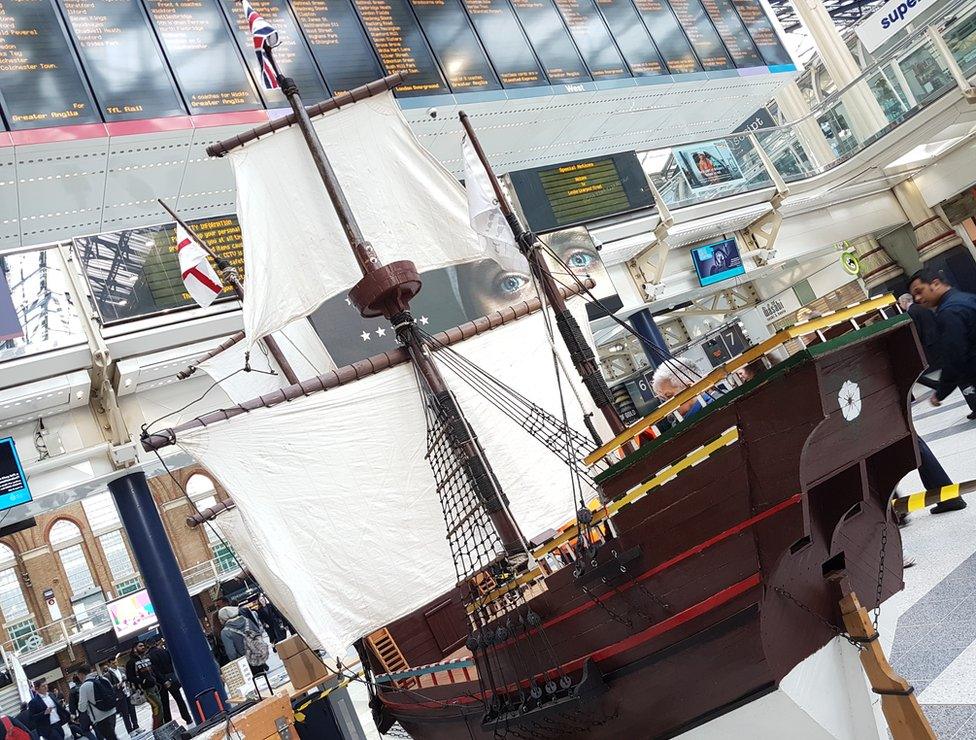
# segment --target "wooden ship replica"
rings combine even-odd
[[[887,503],[897,482],[918,464],[907,396],[922,364],[911,322],[884,297],[787,329],[709,374],[629,429],[620,422],[573,306],[586,281],[561,286],[543,256],[544,245],[521,227],[498,189],[496,195],[539,290],[536,298],[441,334],[428,336],[410,313],[410,301],[421,288],[423,267],[412,263],[416,243],[394,237],[374,250],[366,223],[375,215],[349,205],[371,182],[350,185],[351,173],[372,173],[360,141],[318,140],[333,117],[374,106],[377,120],[366,125],[368,137],[395,119],[398,137],[411,136],[388,92],[401,79],[396,75],[305,109],[292,80],[279,75],[293,114],[209,149],[216,157],[235,153],[249,289],[244,303],[245,327],[275,328],[259,321],[284,295],[262,296],[262,264],[280,275],[304,266],[287,263],[290,234],[271,244],[260,236],[319,212],[264,212],[260,212],[284,181],[247,177],[247,167],[262,171],[261,147],[290,135],[318,181],[318,205],[348,244],[311,241],[308,250],[330,250],[337,265],[351,253],[362,276],[347,295],[363,316],[388,319],[401,347],[169,429],[147,430],[142,443],[148,451],[176,443],[197,457],[229,490],[263,558],[250,566],[264,587],[308,641],[335,654],[356,637],[380,731],[398,723],[414,738],[635,738],[675,736],[772,692],[792,669],[844,633],[838,589],[855,590],[871,608],[902,588],[902,543]],[[805,346],[651,441],[636,442],[645,430],[735,371],[791,341]],[[471,359],[516,361],[527,345],[512,346],[514,326],[530,324],[549,361],[550,375],[503,383]],[[580,388],[593,415],[567,415],[531,399],[554,384],[552,353],[571,361],[579,376],[557,382]],[[507,465],[495,463],[508,441],[465,410],[476,390],[521,438]],[[416,447],[409,471],[349,495],[389,455],[392,469],[404,444]],[[332,424],[366,428],[347,449],[335,450],[326,430]],[[286,200],[307,205],[294,171],[285,162]],[[277,442],[265,437],[263,459],[249,459],[249,443],[273,429]],[[456,180],[446,191],[422,193],[434,203],[457,197]],[[384,397],[383,378],[395,376],[408,384]],[[432,157],[418,178],[443,182]],[[386,181],[410,176],[391,160]],[[286,493],[297,482],[306,486],[295,502]],[[469,123],[466,133],[490,173]],[[563,475],[553,476],[543,458],[555,460]],[[599,416],[607,442],[593,440]],[[379,541],[350,541],[378,529]],[[519,514],[538,503],[530,525]],[[423,417],[414,430],[406,413]],[[446,553],[455,570],[443,574]],[[466,348],[486,341],[479,354]]]

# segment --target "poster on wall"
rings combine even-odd
[[[675,159],[690,186],[695,189],[700,189],[742,180],[743,174],[736,158],[725,141],[717,141],[676,148],[673,150]]]

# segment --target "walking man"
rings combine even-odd
[[[116,728],[116,693],[114,688],[108,680],[93,669],[88,671],[85,680],[79,685],[78,708],[79,715],[88,717],[98,736],[103,740],[117,740]]]

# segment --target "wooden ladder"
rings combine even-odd
[[[387,628],[382,628],[368,636],[366,640],[375,655],[386,673],[394,673],[409,670],[410,666],[393,639]],[[393,682],[398,688],[410,688],[419,684],[415,678],[408,678]]]

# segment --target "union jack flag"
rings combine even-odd
[[[243,9],[252,35],[252,39],[257,60],[262,72],[263,83],[266,89],[271,90],[279,88],[277,76],[268,57],[268,51],[279,44],[278,32],[258,14],[247,0],[242,0]]]

